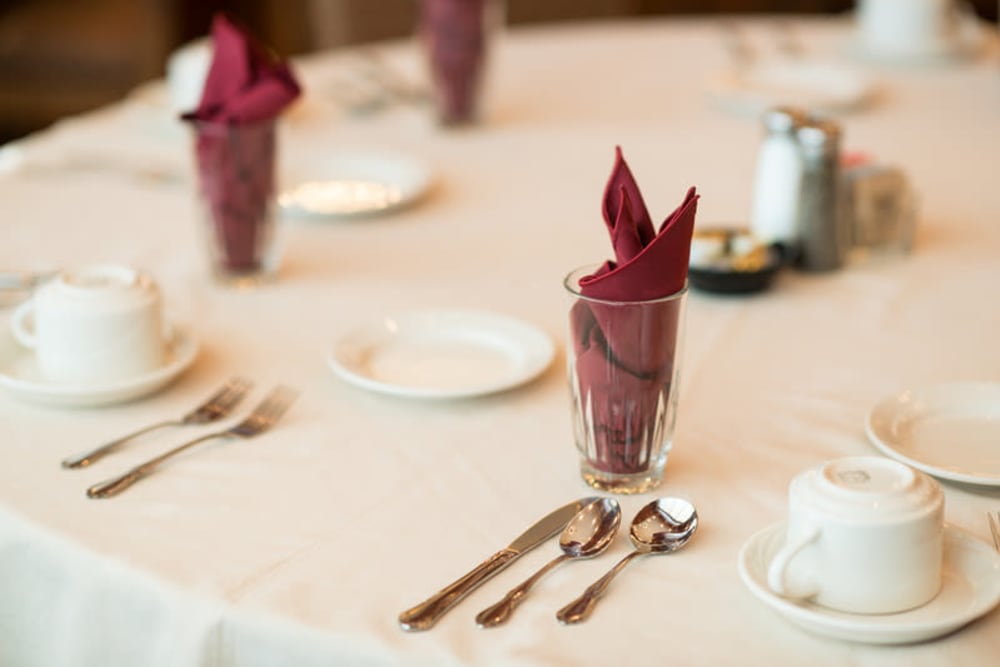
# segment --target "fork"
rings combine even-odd
[[[283,415],[298,396],[298,391],[279,385],[266,396],[244,420],[227,429],[200,436],[165,452],[127,471],[119,476],[94,485],[87,489],[87,495],[92,498],[103,498],[116,495],[151,473],[162,462],[202,442],[213,439],[238,437],[244,439],[253,437],[270,429]]]
[[[131,439],[152,431],[169,426],[179,426],[210,423],[229,415],[245,396],[252,386],[252,382],[239,377],[228,380],[222,388],[190,412],[179,419],[162,421],[145,427],[100,446],[88,452],[69,457],[62,461],[62,466],[69,469],[85,467],[98,460]]]
[[[1000,511],[988,512],[987,513],[987,517],[995,548],[1000,552]]]

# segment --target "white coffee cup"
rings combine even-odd
[[[947,47],[955,37],[958,14],[955,0],[861,0],[857,14],[861,40],[864,47],[872,53],[896,56],[919,55],[939,52]]]
[[[94,265],[61,273],[38,289],[31,299],[17,308],[11,319],[12,332],[19,343],[34,350],[41,375],[47,380],[63,384],[92,384],[133,378],[161,367],[165,360],[169,333],[162,319],[160,291],[150,276],[125,266],[115,265]]]
[[[893,613],[921,606],[935,597],[941,587],[944,499],[940,486],[930,477],[894,460],[876,457],[853,457],[833,460],[799,474],[790,484],[786,541],[768,567],[768,585],[776,594],[793,599],[810,599],[819,605],[843,612],[869,614]]]

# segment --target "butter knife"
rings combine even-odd
[[[516,559],[560,532],[583,507],[598,499],[594,497],[585,497],[572,502],[553,511],[535,523],[503,549],[495,553],[468,573],[421,603],[401,613],[398,620],[402,629],[408,631],[421,631],[429,629],[450,609],[470,593],[510,564]]]

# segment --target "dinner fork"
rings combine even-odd
[[[997,551],[1000,552],[1000,511],[993,512],[987,512],[988,521],[991,532],[994,545]]]
[[[226,381],[225,385],[201,404],[179,419],[166,420],[152,424],[102,445],[88,452],[66,458],[62,462],[63,468],[79,468],[88,466],[128,441],[146,433],[168,426],[179,426],[210,423],[228,416],[247,394],[253,384],[248,380],[238,377]]]
[[[278,386],[265,397],[244,420],[227,429],[200,436],[163,453],[131,469],[119,476],[94,485],[88,488],[87,495],[92,498],[102,498],[116,495],[151,473],[162,462],[202,442],[213,439],[237,437],[246,439],[260,434],[271,428],[283,415],[299,395],[296,390],[283,386]]]

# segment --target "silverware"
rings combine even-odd
[[[350,114],[358,116],[367,116],[400,105],[418,106],[429,102],[431,98],[430,92],[422,85],[401,72],[378,51],[372,48],[362,48],[355,51],[347,62],[348,68],[348,76],[342,76],[325,86],[326,95]]]
[[[118,448],[126,442],[151,431],[170,426],[179,426],[212,423],[229,415],[245,396],[253,385],[250,381],[237,377],[229,380],[222,388],[193,410],[179,419],[167,420],[152,424],[107,443],[85,453],[66,458],[62,462],[62,467],[71,469],[86,467]]]
[[[994,545],[997,551],[1000,552],[1000,511],[993,512],[987,512],[988,523],[990,528]]]
[[[553,511],[535,523],[507,546],[494,554],[467,574],[438,592],[423,602],[401,613],[398,618],[401,629],[408,631],[422,631],[430,628],[451,608],[479,586],[523,555],[561,531],[583,507],[598,499],[594,497],[586,497],[572,502]]]
[[[804,49],[797,37],[794,26],[790,21],[784,20],[778,20],[773,24],[776,45],[780,53],[787,58],[796,59],[804,56]]]
[[[298,391],[279,385],[261,403],[257,405],[249,416],[231,428],[201,436],[176,447],[133,468],[119,476],[91,486],[87,491],[87,495],[92,498],[103,498],[116,495],[152,472],[163,461],[197,444],[211,439],[236,437],[251,438],[268,430],[279,420],[298,396]]]
[[[698,517],[694,505],[680,498],[664,498],[649,503],[638,512],[631,524],[630,539],[636,549],[619,561],[609,572],[586,589],[582,595],[558,611],[557,619],[564,624],[575,624],[586,620],[590,616],[597,601],[604,593],[614,577],[638,555],[668,553],[678,550],[688,542],[698,528]]]
[[[601,498],[590,503],[577,513],[564,529],[560,537],[560,547],[563,553],[545,565],[533,575],[511,590],[499,602],[477,614],[476,621],[480,628],[495,627],[507,621],[514,610],[523,600],[531,588],[546,574],[557,565],[567,560],[593,557],[604,552],[612,542],[619,529],[621,517],[619,502],[610,498]]]
[[[723,45],[732,64],[737,68],[745,68],[750,66],[755,58],[755,53],[739,24],[729,20],[723,20],[720,25],[720,29]]]
[[[361,73],[376,84],[393,99],[404,104],[421,104],[430,100],[430,93],[421,85],[411,80],[388,61],[381,52],[372,48],[363,48],[358,51],[359,64]]]

